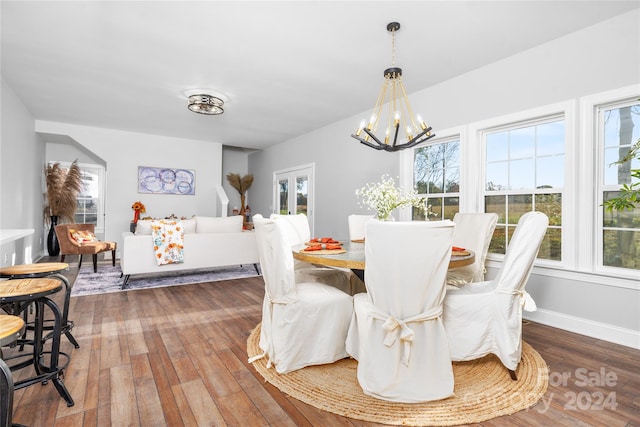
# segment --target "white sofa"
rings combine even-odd
[[[184,231],[184,263],[158,265],[153,248],[151,232],[151,221],[139,220],[135,234],[129,232],[123,233],[123,247],[120,264],[124,276],[123,289],[131,274],[158,273],[170,271],[211,268],[224,266],[253,264],[259,274],[257,265],[259,261],[255,233],[251,231],[242,231],[243,220],[242,216],[232,216],[228,217],[197,217],[187,220],[182,220]]]

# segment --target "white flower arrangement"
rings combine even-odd
[[[361,199],[359,202],[359,206],[375,211],[377,219],[382,220],[388,220],[392,211],[400,207],[407,206],[412,206],[425,210],[425,199],[419,196],[416,190],[405,192],[400,187],[396,187],[394,179],[385,173],[381,178],[381,181],[376,183],[368,183],[363,187],[355,191],[356,196]]]

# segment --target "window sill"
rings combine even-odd
[[[563,279],[592,283],[600,285],[629,289],[640,290],[640,273],[630,269],[628,273],[616,275],[600,272],[588,272],[573,270],[566,266],[559,264],[557,266],[541,265],[535,265],[533,269],[532,274]],[[486,260],[486,268],[494,268],[499,270],[501,266],[501,260]]]

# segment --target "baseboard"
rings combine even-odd
[[[640,349],[640,333],[639,331],[602,323],[557,312],[541,309],[534,312],[524,312],[523,316],[525,319],[572,332],[637,349]]]

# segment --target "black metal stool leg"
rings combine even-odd
[[[80,347],[78,343],[71,333],[74,326],[74,322],[68,320],[69,305],[70,303],[71,286],[68,280],[64,275],[57,273],[48,276],[51,277],[56,278],[63,282],[65,286],[65,298],[63,307],[61,323],[62,327],[62,331],[76,349]]]
[[[74,406],[74,401],[66,387],[60,378],[62,371],[58,365],[60,352],[61,328],[61,315],[56,303],[46,297],[38,300],[36,317],[40,317],[36,322],[36,331],[39,327],[42,331],[42,319],[44,315],[44,305],[47,305],[54,315],[54,327],[49,366],[41,365],[42,357],[35,363],[36,369],[50,373],[55,373],[51,380],[61,396],[66,402],[68,407]],[[42,349],[40,346],[40,355],[42,356]]]
[[[14,389],[11,371],[4,361],[0,358],[0,427],[11,427],[12,420],[13,400]]]

